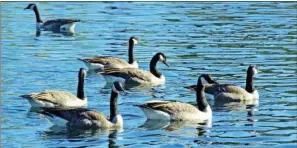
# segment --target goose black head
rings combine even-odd
[[[163,52],[159,52],[155,55],[158,57],[159,61],[163,63],[168,67],[169,67],[169,66],[166,61],[167,59],[165,55],[166,54],[161,53]]]
[[[113,90],[115,92],[121,92],[119,91],[125,92],[125,91],[121,83],[117,81],[113,83],[112,91]]]
[[[85,69],[84,68],[80,68],[79,73],[79,78],[85,79],[87,75],[87,73]]]
[[[250,65],[247,70],[247,73],[253,75],[258,73],[258,70],[256,69],[256,65]]]
[[[136,37],[132,36],[131,38],[130,36],[129,42],[134,44],[138,44],[139,43],[139,39]]]
[[[31,3],[25,8],[24,9],[24,10],[28,9],[35,10],[33,9],[37,6],[35,4]]]
[[[206,84],[210,84],[215,83],[214,79],[213,81],[210,75],[208,74],[203,74],[199,77],[201,77],[202,84],[205,85]]]
[[[204,77],[206,76],[203,75],[199,76],[197,83],[197,89],[196,90],[198,91],[203,89],[205,84],[203,84],[203,80],[201,80],[205,78]]]

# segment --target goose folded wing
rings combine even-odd
[[[160,101],[158,102],[149,102],[145,104],[143,104],[144,107],[165,112],[171,115],[176,113],[185,112],[190,112],[188,113],[196,112],[197,110],[197,108],[189,104],[184,103],[176,101]]]
[[[103,73],[108,75],[112,75],[112,76],[124,78],[124,79],[129,80],[136,79],[144,81],[150,81],[150,78],[152,74],[151,73],[147,71],[141,70],[134,68],[128,68],[124,69],[105,69]]]
[[[88,109],[84,108],[76,108],[64,107],[60,107],[58,108],[42,108],[40,113],[42,113],[50,116],[53,115],[57,116],[64,119],[68,121],[70,121],[74,119],[85,119],[94,120],[98,120],[102,121],[107,119],[102,113]]]
[[[231,84],[219,84],[215,85],[206,85],[206,87],[205,92],[211,94],[216,94],[224,92],[231,93],[243,93],[241,92],[245,90],[244,89],[235,85]]]
[[[80,115],[83,116],[91,120],[101,120],[99,121],[107,119],[104,115],[104,114],[101,113],[96,111],[90,110],[88,110],[84,112]]]
[[[76,22],[79,22],[81,20],[69,19],[58,19],[54,20],[49,20],[43,23],[45,24],[42,24],[46,26],[47,25],[54,24],[63,25]]]
[[[84,61],[91,63],[98,63],[104,65],[118,65],[129,64],[124,60],[119,58],[113,57],[109,57],[97,56],[92,58],[86,59],[81,59]]]
[[[70,93],[62,91],[58,91],[48,90],[49,91],[45,91],[37,94],[32,94],[28,97],[30,98],[42,101],[50,102],[55,104],[59,105],[60,102],[62,102],[62,100],[69,100],[76,99],[78,98],[74,95]]]
[[[50,116],[55,116],[59,117],[68,121],[71,121],[73,119],[77,119],[83,116],[84,116],[84,112],[88,111],[88,109],[82,108],[71,108],[62,107],[58,108],[42,108],[40,111],[40,113]]]

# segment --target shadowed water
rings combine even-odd
[[[1,60],[2,78],[1,94],[2,102],[1,129],[2,147],[64,147],[68,146],[85,147],[187,147],[208,146],[212,147],[225,146],[253,146],[258,147],[263,146],[296,147],[297,137],[296,127],[297,123],[296,56],[297,29],[296,2],[41,2],[37,3],[42,19],[67,18],[82,19],[77,25],[75,34],[61,34],[49,32],[43,32],[37,33],[35,29],[35,17],[33,12],[22,10],[29,4],[22,2],[1,2],[1,44],[2,56]],[[81,131],[54,126],[46,120],[44,116],[30,111],[30,104],[18,95],[53,89],[76,93],[77,81],[77,73],[80,67],[86,67],[78,58],[99,55],[117,56],[127,60],[128,40],[130,36],[137,36],[141,42],[135,46],[134,54],[139,63],[141,69],[148,70],[150,58],[157,52],[161,51],[166,54],[169,68],[162,64],[158,64],[158,68],[166,77],[166,84],[160,87],[134,91],[119,98],[119,110],[124,119],[124,129],[120,131],[109,130]],[[139,108],[131,106],[155,99],[195,102],[195,93],[183,88],[185,86],[195,84],[199,75],[207,73],[220,83],[232,83],[245,87],[246,70],[249,64],[256,64],[261,73],[256,74],[254,84],[260,95],[259,101],[251,102],[224,103],[214,101],[212,96],[206,95],[213,110],[213,118],[211,126],[204,124],[190,125],[182,123],[145,122],[146,118]],[[110,88],[105,86],[104,78],[90,72],[84,84],[88,99],[88,107],[102,112],[109,116],[109,108]]]

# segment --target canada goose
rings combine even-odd
[[[94,70],[104,70],[104,68],[138,68],[138,64],[137,61],[135,61],[133,53],[133,48],[136,43],[137,45],[139,41],[137,37],[132,37],[134,36],[130,37],[128,51],[129,59],[127,63],[125,60],[116,57],[104,56],[98,56],[91,58],[86,58],[82,59],[78,58],[78,60],[83,61],[88,68]]]
[[[75,29],[76,22],[80,22],[80,20],[66,19],[59,19],[44,21],[41,20],[39,12],[37,6],[35,4],[31,3],[25,8],[24,9],[24,10],[29,9],[33,10],[35,14],[36,18],[36,29],[39,30],[52,31],[59,32],[59,31],[64,32],[71,31],[69,32],[74,32],[74,27]]]
[[[197,107],[194,106],[190,104],[176,101],[158,101],[160,100],[153,101],[149,101],[141,105],[136,105],[136,106],[140,107],[147,117],[148,119],[159,120],[168,120],[172,121],[181,120],[194,121],[198,121],[207,120],[212,118],[212,111],[204,95],[204,87],[201,80],[201,76],[200,76],[197,82],[196,99],[197,103]]]
[[[104,115],[104,114],[97,111],[84,108],[61,109],[53,108],[44,108],[39,112],[41,113],[49,116],[53,118],[56,116],[63,119],[67,121],[67,126],[73,128],[104,128],[110,128],[123,127],[123,121],[122,117],[119,113],[117,108],[117,104],[118,96],[119,92],[124,90],[122,86],[119,82],[114,82],[113,85],[111,93],[110,102],[110,119],[107,119]]]
[[[228,101],[233,101],[246,100],[259,99],[259,95],[256,89],[254,88],[253,83],[253,75],[257,73],[258,72],[255,65],[250,65],[247,70],[246,85],[245,89],[235,85],[231,84],[222,84],[214,83],[205,85],[205,92],[214,95],[215,100]]]
[[[108,83],[116,80],[120,81],[124,84],[133,85],[139,85],[144,84],[155,85],[164,84],[165,82],[165,77],[156,69],[156,65],[158,61],[162,62],[163,63],[167,66],[169,65],[166,62],[166,57],[163,53],[159,52],[160,53],[155,54],[151,60],[150,63],[150,73],[149,71],[141,70],[133,68],[121,69],[112,69],[104,70],[103,72],[97,71],[97,73],[101,73]]]
[[[214,94],[215,99],[222,100],[230,101],[241,100],[246,100],[259,99],[259,95],[257,90],[254,88],[253,83],[253,75],[258,73],[258,72],[255,65],[250,65],[247,70],[246,82],[246,86],[245,89],[242,88],[238,86],[229,84],[218,84],[212,85],[209,89],[211,90],[211,94]]]
[[[32,107],[79,107],[87,105],[87,97],[85,96],[84,89],[84,80],[87,74],[85,70],[86,69],[80,68],[78,76],[78,78],[77,96],[76,96],[71,93],[63,91],[48,90],[40,93],[34,93],[26,95],[22,95],[19,97],[25,98],[28,100]]]

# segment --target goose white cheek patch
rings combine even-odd
[[[254,74],[257,74],[258,72],[258,70],[254,68],[253,69]]]
[[[120,92],[115,88],[114,84],[112,87],[112,91],[118,93]]]
[[[164,60],[164,58],[161,54],[159,57],[159,61],[163,62]]]
[[[31,5],[29,9],[33,10],[34,9],[34,5]]]
[[[138,44],[138,41],[137,40],[133,38],[133,40],[134,44]]]
[[[87,74],[87,73],[84,69],[83,71],[83,77],[86,78]]]
[[[201,77],[201,81],[203,85],[209,84],[207,80],[206,82],[206,79],[203,77]]]

